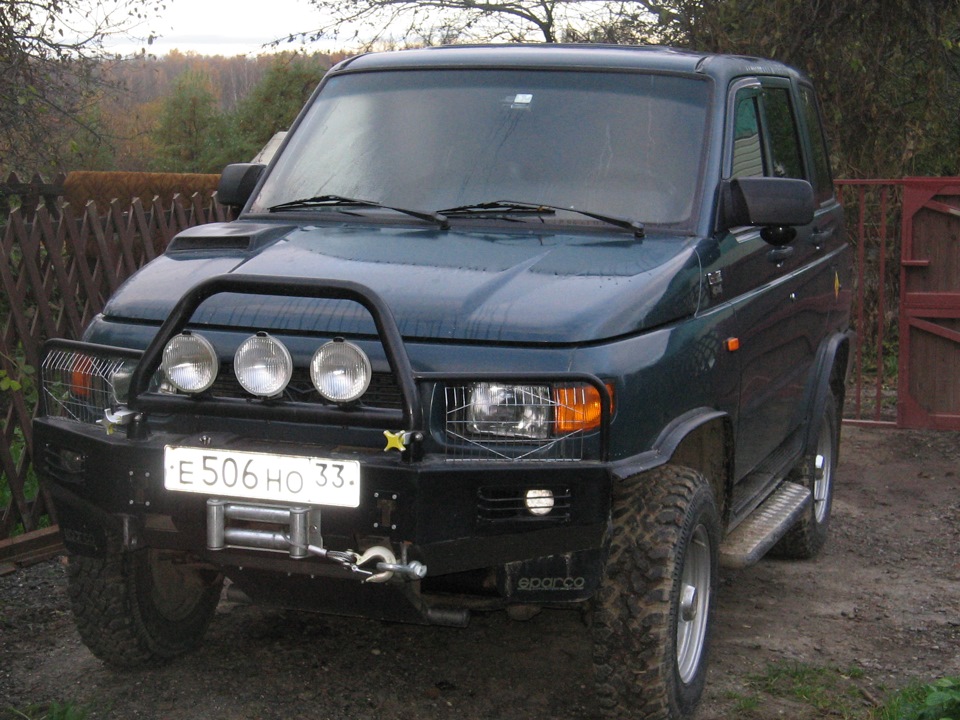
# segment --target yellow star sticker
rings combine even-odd
[[[405,434],[403,431],[395,432],[395,433],[384,429],[383,433],[387,440],[387,443],[384,452],[395,449],[403,453],[406,449],[404,443],[404,438]]]

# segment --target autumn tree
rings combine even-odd
[[[89,110],[95,104],[97,87],[102,83],[101,62],[108,54],[104,49],[104,40],[113,34],[145,29],[145,20],[164,7],[163,0],[38,0],[31,2],[0,0],[0,166],[22,170],[51,169],[59,163],[64,138],[81,131],[96,133],[97,129],[89,124]]]

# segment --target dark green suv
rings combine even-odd
[[[49,343],[42,371],[43,407],[34,435],[71,559],[70,593],[80,635],[97,656],[122,667],[178,655],[199,643],[227,578],[234,598],[395,621],[465,625],[472,610],[503,609],[522,619],[543,605],[585,607],[591,612],[598,701],[609,715],[673,719],[692,713],[703,689],[718,568],[755,563],[770,549],[800,559],[815,555],[826,538],[851,337],[849,326],[851,269],[813,88],[804,75],[773,61],[649,48],[584,46],[482,46],[370,54],[342,62],[328,73],[270,165],[229,165],[221,180],[220,201],[240,208],[239,220],[186,230],[117,292],[79,341]]]

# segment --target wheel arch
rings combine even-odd
[[[619,480],[668,464],[672,464],[690,468],[702,474],[712,486],[723,526],[727,525],[734,481],[734,432],[732,418],[725,412],[711,408],[705,407],[692,410],[676,418],[663,429],[651,450],[617,465],[615,469],[615,478]]]
[[[851,349],[856,337],[852,331],[832,334],[821,344],[808,387],[806,401],[805,430],[803,446],[805,456],[815,453],[819,430],[819,420],[823,415],[825,403],[832,399],[838,403],[838,412],[842,409],[852,353]]]

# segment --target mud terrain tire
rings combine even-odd
[[[819,553],[827,539],[832,506],[834,477],[838,459],[840,432],[837,402],[832,393],[827,399],[817,432],[818,438],[815,458],[801,466],[794,474],[793,480],[809,489],[813,496],[810,506],[799,521],[773,548],[773,554],[782,558],[801,559],[811,559]]]
[[[199,645],[217,606],[223,581],[218,573],[197,568],[180,562],[175,553],[142,550],[135,552],[112,551],[104,558],[72,556],[67,567],[68,592],[78,631],[84,644],[100,659],[111,665],[123,668],[142,666],[169,659],[193,649]]]
[[[704,688],[720,539],[720,522],[712,488],[702,475],[685,467],[666,466],[628,478],[615,487],[612,510],[613,531],[604,581],[592,607],[593,656],[597,694],[602,711],[609,717],[672,720],[687,716],[695,709]]]

